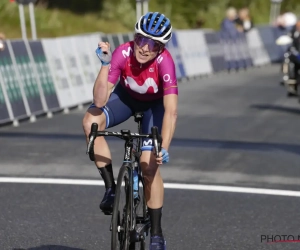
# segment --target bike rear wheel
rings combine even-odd
[[[111,249],[114,250],[129,250],[133,249],[134,245],[130,244],[130,213],[131,209],[130,192],[130,184],[129,186],[130,181],[129,176],[128,167],[124,165],[121,168],[119,172],[115,196],[112,219],[112,226]]]

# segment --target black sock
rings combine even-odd
[[[102,168],[98,168],[99,172],[103,179],[105,184],[106,189],[111,188],[115,188],[116,184],[115,186],[114,176],[113,173],[112,164],[109,164]]]
[[[151,227],[151,231],[150,229],[151,236],[163,236],[162,232],[161,223],[162,212],[162,208],[156,209],[154,209],[148,208],[149,213],[150,217]]]

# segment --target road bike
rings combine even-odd
[[[157,126],[152,126],[150,134],[141,134],[141,127],[143,116],[142,112],[134,113],[134,119],[138,126],[138,133],[132,133],[129,129],[124,129],[119,132],[102,131],[98,131],[98,124],[94,122],[91,126],[91,131],[89,137],[89,142],[87,148],[87,153],[92,161],[95,161],[94,152],[94,140],[99,136],[112,136],[125,140],[125,150],[123,162],[118,174],[115,197],[110,228],[111,232],[111,250],[146,250],[146,237],[148,236],[151,225],[145,197],[144,180],[141,169],[140,164],[141,148],[142,138],[151,138],[153,142],[154,152],[157,158],[161,149],[162,137],[159,135]],[[121,201],[122,197],[125,201],[123,205]]]

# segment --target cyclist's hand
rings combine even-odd
[[[156,163],[159,165],[165,164],[169,162],[169,155],[168,151],[163,148],[162,148],[160,153],[159,154],[159,158],[156,158]]]
[[[99,42],[98,47],[95,52],[96,52],[96,54],[100,60],[102,64],[103,65],[105,66],[110,64],[112,56],[112,54],[110,50],[110,44],[107,42]]]

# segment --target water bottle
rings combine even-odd
[[[138,198],[139,193],[138,192],[138,173],[136,167],[134,167],[133,176],[133,185],[134,195],[134,199]]]

